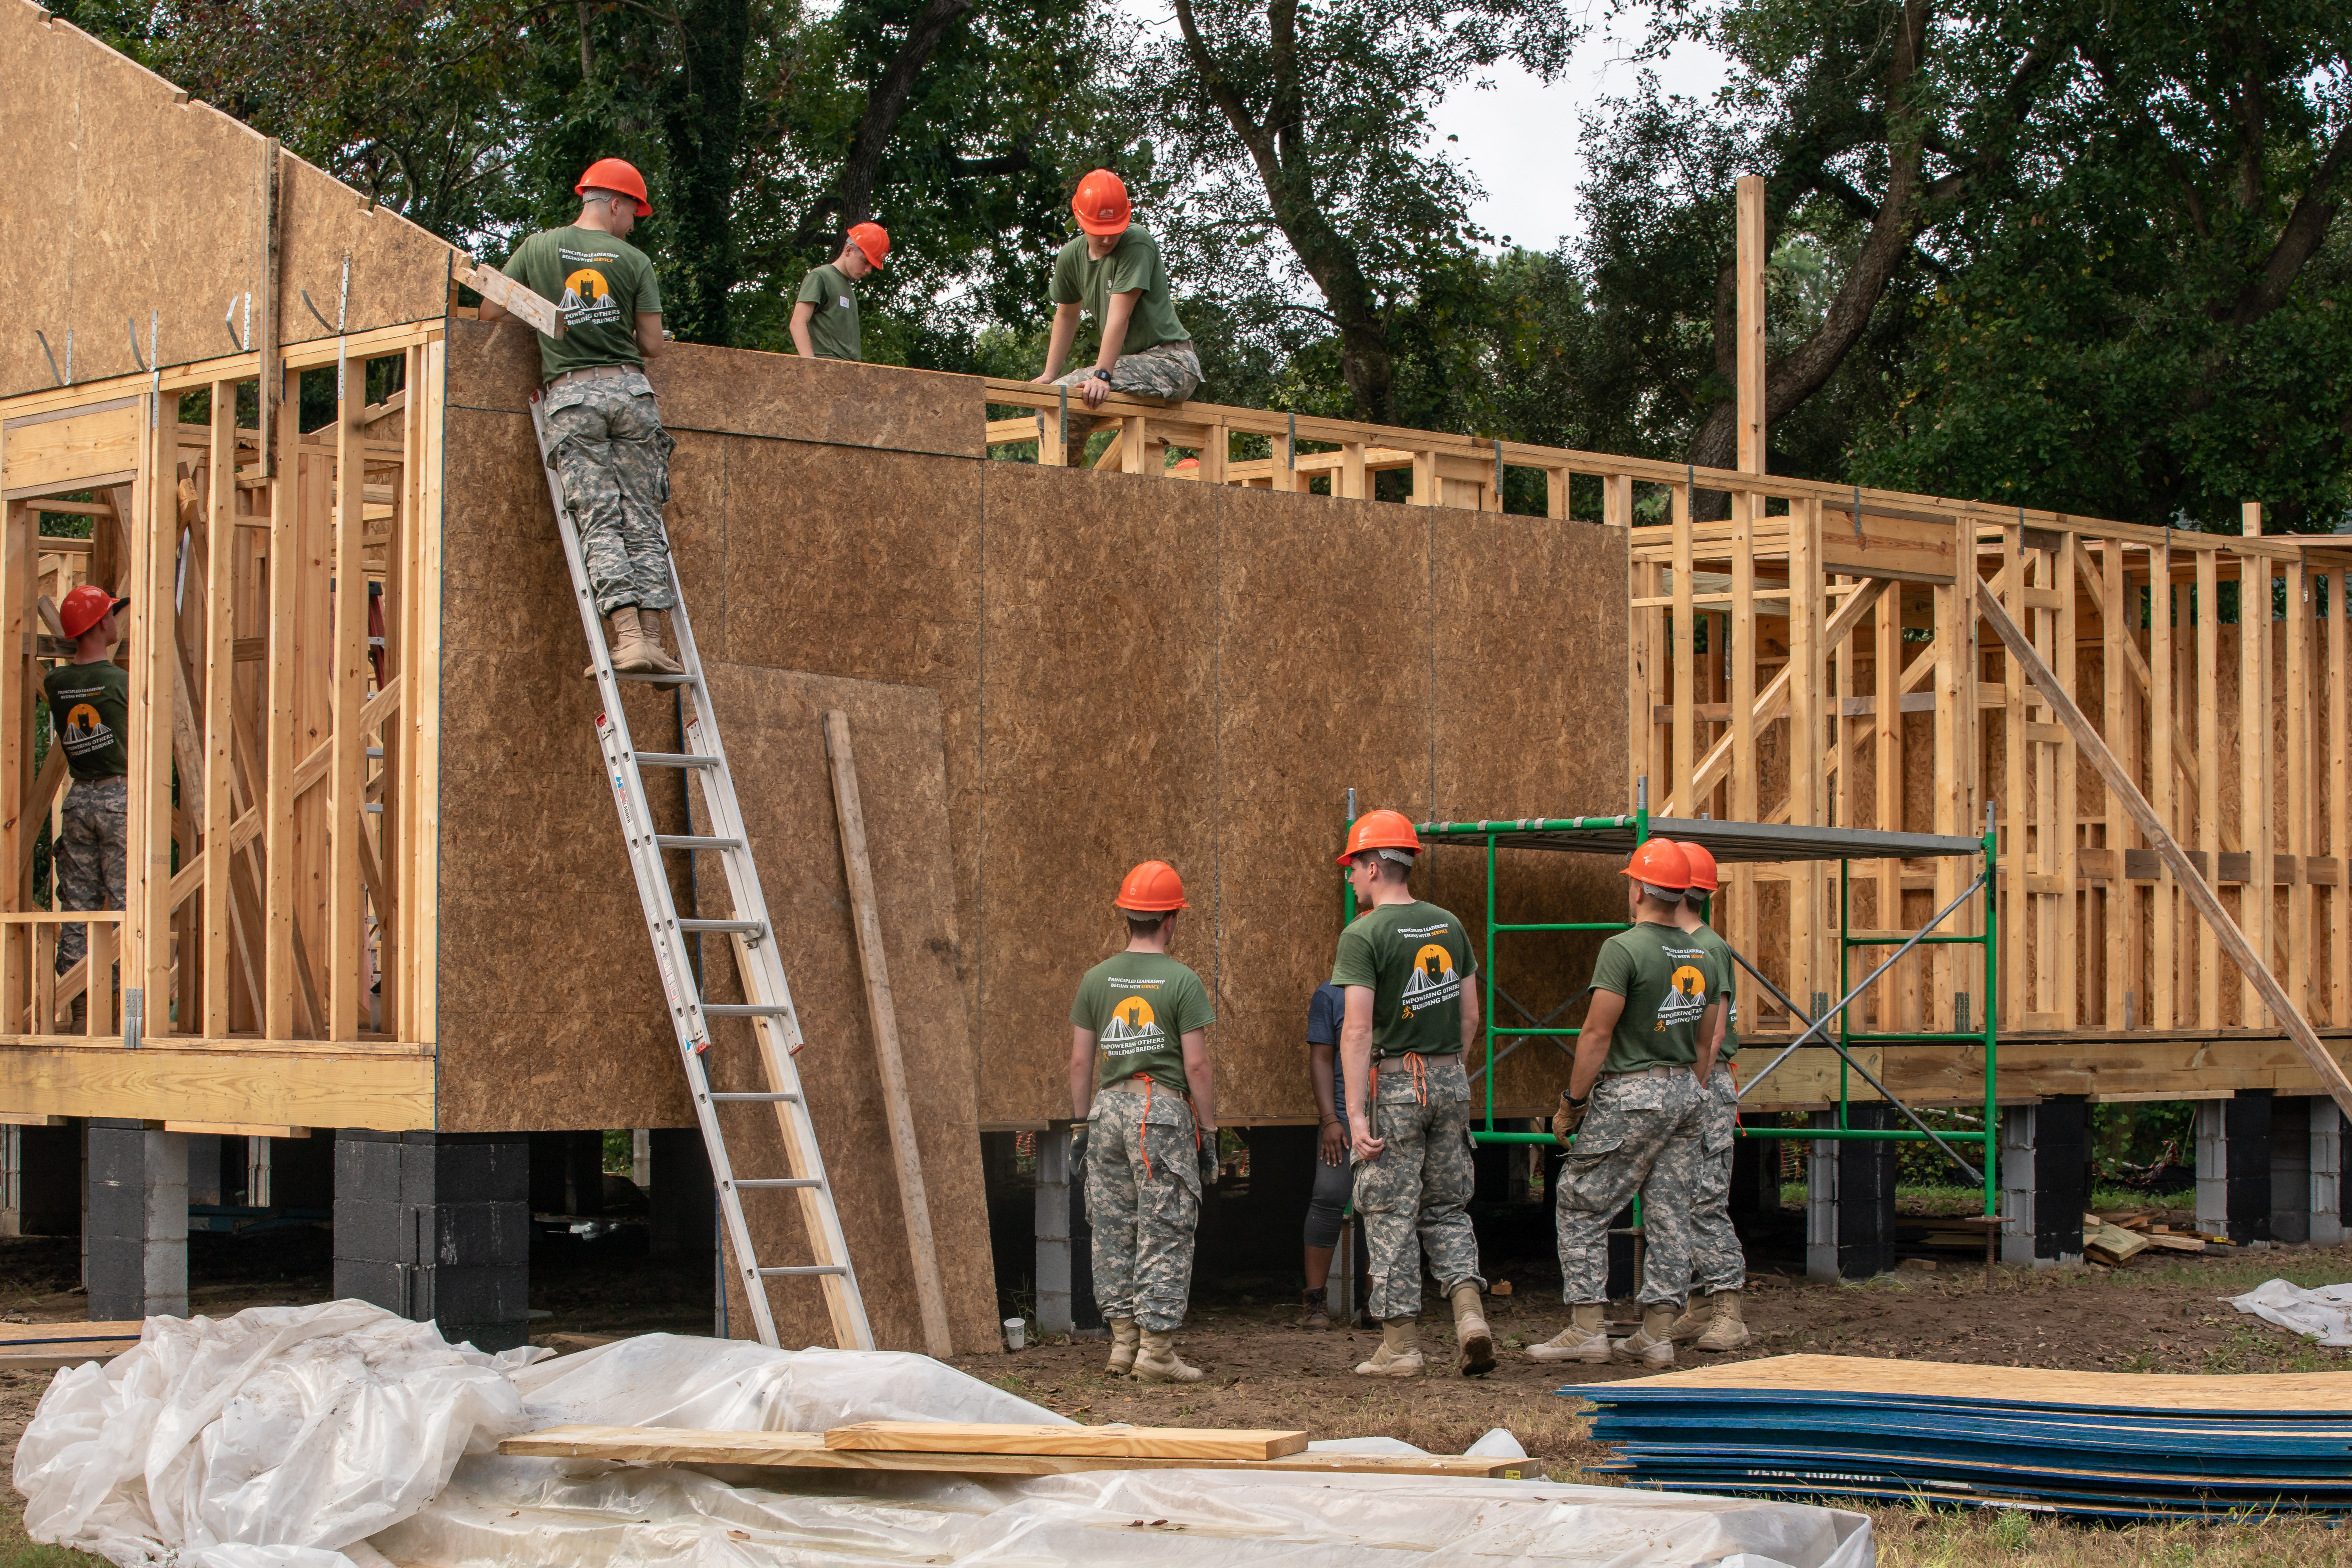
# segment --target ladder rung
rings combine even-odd
[[[722,850],[741,848],[743,841],[739,838],[693,835],[654,835],[654,842],[661,847],[699,850]]]
[[[844,1266],[810,1266],[760,1268],[751,1271],[762,1278],[845,1275],[849,1271]]]
[[[620,681],[674,686],[691,684],[694,679],[690,674],[674,674],[660,672],[623,672],[615,670],[613,679]]]
[[[773,1091],[768,1092],[731,1091],[723,1092],[714,1091],[708,1096],[712,1101],[740,1102],[798,1102],[802,1097],[798,1092]]]
[[[764,922],[756,921],[715,919],[684,918],[677,922],[680,931],[724,931],[757,934],[767,930]]]
[[[703,1004],[700,1011],[707,1016],[730,1017],[780,1016],[788,1016],[790,1009],[782,1005],[745,1004]]]
[[[688,768],[716,766],[720,759],[711,755],[687,753],[649,752],[641,752],[635,754],[635,761],[641,766]]]
[[[802,1189],[821,1187],[823,1184],[820,1180],[813,1178],[777,1178],[750,1179],[737,1178],[731,1184],[739,1189],[757,1188],[765,1189]]]

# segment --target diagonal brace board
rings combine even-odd
[[[2115,793],[2228,954],[2274,1016],[2284,1021],[2289,1036],[2347,1118],[2352,1118],[2352,1079],[2327,1050],[2305,1017],[2223,908],[2218,897],[2051,669],[1987,584],[1978,584],[1980,613],[2100,773],[2108,789]]]

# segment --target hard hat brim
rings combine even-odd
[[[1156,914],[1191,909],[1189,902],[1181,899],[1173,903],[1158,903],[1145,904],[1125,903],[1114,900],[1114,907],[1124,912],[1138,914]]]
[[[1088,235],[1098,237],[1109,237],[1123,234],[1131,226],[1132,218],[1130,214],[1113,224],[1106,224],[1098,220],[1092,220],[1079,216],[1076,220],[1082,230]]]
[[[1686,879],[1678,883],[1647,875],[1632,867],[1619,868],[1622,875],[1652,887],[1661,888],[1677,891],[1686,891],[1692,884]]]

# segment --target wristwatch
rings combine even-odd
[[[1090,374],[1090,379],[1099,379],[1108,384],[1111,381],[1111,372],[1099,366],[1093,368]]]

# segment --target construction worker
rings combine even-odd
[[[1412,822],[1395,810],[1378,809],[1355,820],[1340,857],[1362,913],[1340,932],[1331,981],[1345,993],[1341,1061],[1353,1152],[1355,1202],[1365,1221],[1370,1278],[1370,1310],[1382,1324],[1382,1345],[1355,1373],[1372,1377],[1413,1377],[1424,1369],[1417,1338],[1423,1254],[1453,1310],[1461,1373],[1487,1373],[1494,1365],[1492,1336],[1484,1317],[1476,1239],[1466,1208],[1475,1186],[1465,1058],[1480,1026],[1475,963],[1464,923],[1448,910],[1416,899],[1407,883],[1421,847]]]
[[[1570,1146],[1558,1180],[1557,1227],[1564,1300],[1571,1309],[1571,1326],[1528,1353],[1536,1361],[1607,1362],[1612,1355],[1657,1366],[1673,1365],[1672,1325],[1681,1310],[1690,1275],[1689,1213],[1699,1153],[1704,1088],[1696,1074],[1704,1043],[1713,1041],[1720,1005],[1715,957],[1675,926],[1675,914],[1692,880],[1687,857],[1674,842],[1653,838],[1637,847],[1627,868],[1632,928],[1607,940],[1596,962],[1588,1012],[1576,1043],[1570,1080],[1552,1125],[1556,1140]],[[1639,1293],[1643,1315],[1640,1331],[1613,1344],[1605,1334],[1608,1229],[1612,1219],[1637,1191],[1642,1198],[1646,1258]]]
[[[1345,993],[1328,981],[1318,985],[1309,1002],[1307,1030],[1310,1082],[1318,1110],[1320,1124],[1313,1183],[1304,1224],[1304,1289],[1299,1326],[1311,1329],[1328,1328],[1328,1285],[1333,1257],[1344,1226],[1352,1192],[1352,1169],[1345,1113],[1344,1068],[1338,1058],[1344,1026]]]
[[[788,328],[801,356],[855,362],[862,361],[860,319],[854,284],[884,265],[891,243],[885,228],[869,221],[851,226],[838,257],[808,271],[801,286]]]
[[[1066,243],[1054,265],[1048,298],[1056,305],[1045,371],[1034,381],[1066,384],[1079,390],[1087,408],[1097,408],[1110,391],[1180,402],[1189,398],[1200,384],[1201,366],[1188,331],[1174,310],[1169,280],[1156,239],[1131,220],[1131,205],[1122,180],[1109,170],[1097,169],[1083,176],[1074,195],[1072,206],[1083,235]],[[1076,341],[1082,312],[1091,317],[1100,336],[1094,365],[1064,376],[1060,372]]]
[[[75,645],[72,660],[49,669],[43,683],[54,734],[66,757],[71,783],[61,808],[61,828],[52,844],[53,908],[62,910],[124,910],[126,900],[128,673],[112,661],[112,646],[121,640],[120,615],[131,603],[87,583],[68,592],[58,612],[60,627]],[[60,975],[82,960],[88,949],[85,924],[60,926],[54,966]],[[89,989],[110,985],[110,976],[89,976]]]
[[[1206,1031],[1215,1019],[1209,996],[1192,969],[1168,955],[1179,916],[1188,906],[1180,875],[1164,862],[1150,859],[1135,867],[1123,880],[1116,900],[1129,932],[1126,950],[1086,972],[1071,1010],[1070,1089],[1075,1126],[1073,1157],[1086,1159],[1095,1294],[1113,1333],[1107,1372],[1150,1383],[1198,1381],[1203,1373],[1178,1359],[1171,1338],[1185,1319],[1202,1191],[1214,1168],[1217,1124]]]
[[[572,518],[596,605],[613,636],[613,663],[620,671],[677,673],[681,668],[665,650],[665,615],[674,605],[662,509],[669,495],[667,459],[672,447],[643,367],[663,351],[662,310],[656,277],[648,258],[625,241],[638,220],[653,214],[643,176],[626,161],[606,157],[591,165],[574,187],[583,205],[572,226],[530,235],[504,265],[508,275],[561,308],[566,325],[562,338],[540,335],[544,414],[566,507]],[[481,319],[498,321],[507,312],[486,299]]]
[[[1710,851],[1696,842],[1679,841],[1691,872],[1691,884],[1675,912],[1675,925],[1711,956],[1717,970],[1719,1005],[1713,1037],[1702,1044],[1698,1076],[1706,1088],[1701,1113],[1698,1164],[1693,1184],[1689,1222],[1693,1285],[1704,1293],[1674,1323],[1669,1338],[1709,1352],[1742,1348],[1751,1338],[1743,1320],[1744,1254],[1729,1216],[1729,1192],[1738,1113],[1737,1088],[1729,1064],[1738,1050],[1734,960],[1730,947],[1701,915],[1698,902],[1718,891],[1718,869]]]

